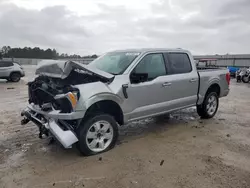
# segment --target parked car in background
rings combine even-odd
[[[250,81],[250,68],[247,69],[246,68],[242,74],[242,81],[245,83],[249,83]]]
[[[34,122],[40,129],[40,137],[51,134],[66,148],[70,148],[75,142],[80,152],[86,155],[92,155],[106,151],[114,147],[118,137],[118,127],[132,121],[155,116],[194,106],[196,106],[198,114],[203,118],[211,118],[216,114],[219,104],[219,98],[227,96],[229,92],[230,77],[229,70],[220,68],[197,70],[193,57],[189,51],[178,49],[139,49],[135,50],[123,50],[110,52],[98,58],[86,66],[76,62],[70,61],[66,62],[56,61],[41,65],[36,71],[37,76],[33,81],[28,83],[29,89],[29,105],[21,114],[26,117],[22,120],[22,124],[26,124],[30,121]]]
[[[1,60],[0,63],[0,79],[7,79],[9,81],[13,82],[17,82],[19,81],[21,77],[25,76],[25,73],[21,65],[15,62],[9,61],[5,61]]]
[[[249,83],[250,81],[250,68],[242,68],[237,71],[236,72],[236,78],[237,82],[241,82],[241,81],[245,83]]]
[[[228,68],[230,73],[230,76],[234,78],[236,77],[236,72],[241,68],[229,66]]]

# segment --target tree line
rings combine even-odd
[[[69,55],[66,53],[59,54],[55,49],[51,49],[49,48],[45,50],[38,47],[30,48],[31,47],[17,48],[12,48],[9,46],[3,46],[0,50],[0,59],[3,58],[25,58],[44,59],[55,59],[74,58],[96,58],[97,56],[96,54],[87,56],[81,56],[76,54],[70,55]]]

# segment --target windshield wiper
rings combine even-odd
[[[113,75],[120,75],[117,73],[107,72]]]

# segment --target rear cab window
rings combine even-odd
[[[192,71],[192,67],[191,62],[189,58],[188,54],[181,52],[171,52],[167,53],[164,53],[164,58],[165,58],[168,69],[168,74],[179,74],[188,73]]]
[[[14,65],[13,62],[7,61],[0,61],[0,67],[10,67]]]

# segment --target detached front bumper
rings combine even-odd
[[[65,130],[59,125],[58,120],[71,120],[78,119],[82,118],[84,113],[77,112],[67,113],[62,113],[62,114],[58,111],[52,110],[54,111],[47,112],[43,111],[36,106],[32,104],[28,105],[26,109],[22,111],[21,115],[26,117],[25,118],[29,121],[31,121],[36,124],[39,128],[40,132],[44,130],[48,130],[65,148],[69,148],[75,143],[79,140],[78,139],[73,131],[69,129]],[[22,123],[25,124],[26,122]]]
[[[61,113],[60,110],[44,111],[38,106],[33,104],[29,104],[27,107],[27,109],[31,110],[35,112],[45,116],[45,117],[54,119],[59,120],[57,119],[66,120],[71,120],[80,119],[84,117],[84,111],[80,111],[68,113]]]
[[[62,130],[60,126],[53,120],[47,123],[47,126],[50,131],[56,138],[65,148],[69,148],[75,143],[79,140],[78,139],[74,133],[70,130],[65,130],[67,131]]]

